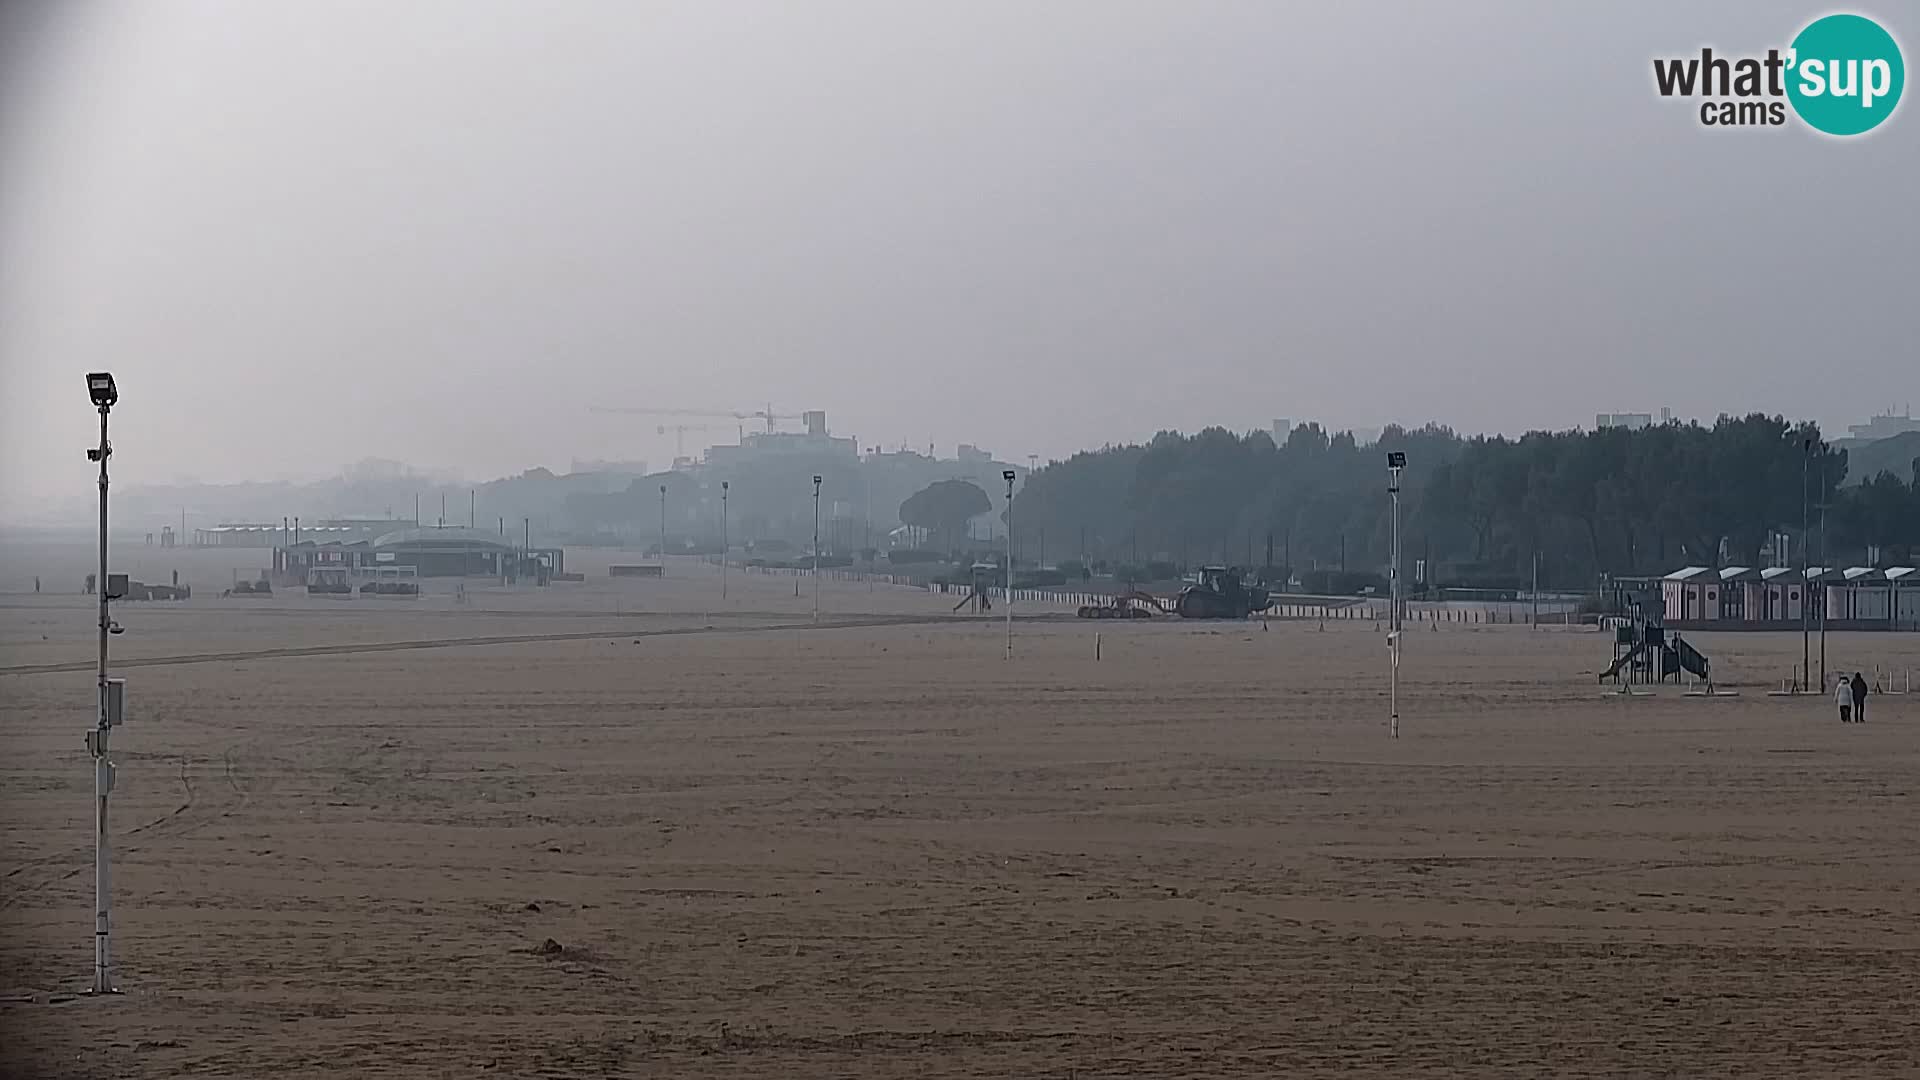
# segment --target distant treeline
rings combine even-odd
[[[1391,525],[1385,454],[1397,450],[1408,455],[1402,482],[1402,551],[1409,578],[1424,558],[1433,583],[1509,588],[1527,584],[1537,554],[1543,587],[1586,587],[1600,574],[1664,573],[1682,565],[1762,565],[1762,550],[1782,549],[1799,565],[1804,499],[1812,555],[1835,565],[1908,561],[1920,548],[1920,459],[1902,477],[1886,471],[1845,488],[1847,454],[1826,444],[1816,426],[1757,414],[1713,423],[1466,438],[1443,426],[1389,428],[1370,446],[1308,424],[1295,428],[1280,446],[1264,431],[1242,436],[1216,427],[1191,436],[1164,432],[1148,443],[1084,452],[1035,472],[1014,502],[1020,559],[1118,564],[1223,562],[1290,569],[1377,571],[1390,559]]]

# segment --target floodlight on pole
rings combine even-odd
[[[1013,654],[1013,594],[1012,585],[1014,541],[1013,494],[1016,475],[1014,470],[1003,470],[1003,478],[1007,485],[1007,510],[1008,540],[1006,560],[1004,603],[1005,607],[1006,629],[1005,659],[1011,661]]]
[[[88,459],[98,464],[99,515],[97,596],[98,600],[97,723],[86,735],[86,745],[94,764],[95,792],[95,891],[94,972],[90,992],[96,994],[118,993],[111,976],[110,865],[108,841],[108,799],[115,785],[115,767],[108,756],[110,729],[122,722],[124,715],[124,681],[108,678],[108,636],[121,630],[112,620],[108,603],[115,597],[108,573],[108,459],[112,451],[108,437],[108,418],[111,407],[118,402],[117,386],[111,373],[100,372],[87,375],[90,397],[100,416],[100,445],[87,451]]]
[[[813,541],[810,576],[812,577],[812,621],[817,623],[819,614],[819,578],[818,574],[820,554],[819,547],[819,502],[822,477],[816,473],[812,478],[813,488]]]
[[[727,596],[727,560],[728,556],[727,523],[727,509],[729,489],[729,482],[723,480],[721,484],[722,505],[721,528],[721,574],[722,596],[724,601]]]
[[[1405,453],[1397,451],[1388,452],[1389,486],[1388,490],[1392,501],[1392,549],[1390,569],[1390,602],[1391,606],[1389,626],[1390,676],[1390,715],[1391,737],[1397,739],[1399,735],[1399,720],[1397,702],[1397,681],[1402,643],[1402,587],[1399,513],[1400,474],[1406,463]]]

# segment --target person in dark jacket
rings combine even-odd
[[[1860,723],[1864,723],[1864,708],[1868,694],[1868,684],[1860,672],[1856,671],[1853,675],[1851,680],[1854,720]]]

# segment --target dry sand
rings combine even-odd
[[[120,607],[132,718],[116,737],[122,784],[114,802],[119,999],[73,999],[90,966],[90,670],[37,670],[91,660],[91,611],[80,596],[0,596],[0,727],[5,752],[0,913],[0,1054],[19,1076],[1073,1076],[1413,1074],[1444,1076],[1895,1076],[1920,1072],[1920,697],[1877,697],[1866,726],[1839,726],[1827,701],[1764,696],[1800,656],[1798,635],[1694,635],[1739,698],[1602,698],[1592,676],[1610,650],[1601,634],[1511,627],[1409,631],[1400,741],[1386,739],[1385,650],[1373,625],[1024,622],[1008,665],[999,620],[945,620],[950,597],[841,584],[822,587],[823,628],[787,579],[735,577],[725,605],[710,570],[687,566],[669,580],[377,600],[194,601]],[[1832,666],[1920,665],[1913,635],[1834,635]]]

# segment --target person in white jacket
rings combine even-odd
[[[1852,722],[1853,704],[1852,688],[1848,679],[1842,677],[1837,679],[1834,694],[1834,699],[1838,709],[1841,722]]]

